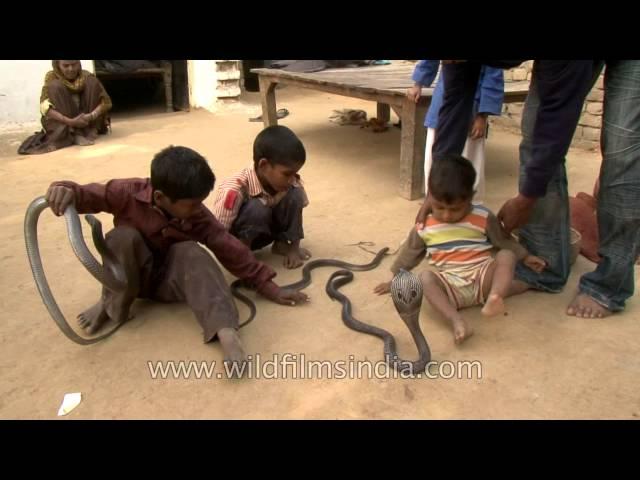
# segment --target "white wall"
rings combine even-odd
[[[188,60],[188,76],[190,99],[191,107],[204,108],[210,111],[215,111],[217,97],[216,93],[217,75],[216,60]]]
[[[44,78],[46,72],[52,69],[51,60],[0,60],[0,126],[4,129],[18,128],[27,124],[37,125],[40,119],[39,106],[39,99]],[[94,72],[94,68],[92,60],[82,60],[83,69]]]

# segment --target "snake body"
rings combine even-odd
[[[381,338],[384,343],[384,353],[385,361],[399,372],[413,375],[424,371],[431,359],[431,352],[426,339],[419,326],[419,315],[422,297],[422,285],[419,279],[413,274],[403,270],[394,277],[391,286],[391,293],[394,304],[400,316],[407,326],[419,351],[419,359],[412,362],[400,359],[398,355],[395,339],[392,334],[385,330],[362,322],[353,317],[351,301],[339,291],[340,287],[352,281],[354,276],[350,270],[338,270],[331,275],[326,285],[326,292],[333,299],[339,301],[342,305],[342,319],[346,326],[354,330]]]
[[[126,276],[124,270],[112,253],[106,246],[102,232],[102,227],[100,221],[92,215],[86,215],[86,219],[91,226],[92,235],[96,248],[103,258],[103,266],[94,258],[84,241],[78,213],[73,205],[69,205],[66,209],[64,215],[66,223],[68,236],[73,250],[77,257],[90,274],[106,287],[115,291],[123,291],[126,287]],[[82,345],[87,345],[95,343],[113,334],[123,323],[118,324],[114,329],[102,335],[91,338],[86,338],[79,335],[71,328],[57,304],[50,289],[43,267],[38,244],[37,228],[39,216],[48,206],[47,200],[42,196],[33,200],[25,212],[24,231],[27,253],[29,261],[37,288],[46,307],[51,316],[62,332],[71,340]]]
[[[280,287],[284,289],[300,290],[305,288],[311,284],[311,271],[316,268],[323,267],[333,267],[351,270],[352,271],[366,271],[374,269],[379,265],[390,248],[386,247],[378,252],[370,263],[362,265],[348,263],[340,260],[330,259],[317,259],[310,262],[306,263],[302,270],[302,279],[296,282],[286,285]],[[231,283],[231,293],[242,302],[246,304],[250,312],[248,318],[240,326],[240,328],[246,325],[254,319],[256,314],[256,307],[253,301],[239,291],[243,284],[243,280],[237,280]]]

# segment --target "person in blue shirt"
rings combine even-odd
[[[504,78],[503,69],[483,66],[480,73],[472,116],[469,120],[469,132],[462,155],[471,161],[477,173],[474,188],[475,192],[474,203],[483,203],[485,191],[485,140],[488,129],[488,115],[501,115],[504,96]],[[432,162],[432,148],[438,121],[439,111],[443,101],[444,87],[444,82],[441,74],[432,96],[432,100],[425,119],[425,126],[427,130],[427,136],[424,167],[425,179],[425,197],[428,192],[428,178]],[[416,65],[412,78],[415,83],[407,92],[407,97],[417,103],[423,87],[430,87],[437,76],[440,60],[422,60]]]

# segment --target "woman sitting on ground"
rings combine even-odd
[[[92,145],[98,134],[106,134],[110,123],[108,114],[112,106],[111,100],[104,87],[95,75],[81,68],[80,60],[53,60],[53,70],[46,74],[40,98],[41,121],[43,130],[31,136],[19,147],[18,154],[37,154],[46,153],[72,145]]]

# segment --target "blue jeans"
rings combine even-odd
[[[599,254],[604,258],[594,272],[586,274],[580,279],[579,290],[612,311],[623,310],[625,302],[634,292],[634,263],[639,251],[640,232],[640,61],[608,61],[605,76],[605,99],[602,136],[603,161],[600,174],[600,192],[598,198],[598,217],[600,241]],[[531,253],[545,258],[550,265],[539,275],[518,263],[515,276],[538,289],[550,292],[559,292],[566,282],[569,274],[570,227],[566,175],[563,161],[554,174],[548,186],[547,194],[536,202],[530,222],[520,230],[521,241]],[[536,87],[532,85],[523,114],[521,153],[521,184],[524,178],[524,165],[531,156],[531,139],[539,102]]]
[[[520,241],[531,254],[547,260],[547,267],[541,274],[528,269],[521,261],[516,266],[515,277],[537,289],[553,293],[561,291],[567,281],[570,271],[570,220],[565,161],[562,159],[547,186],[546,195],[537,199],[528,223],[519,229]],[[520,170],[519,177],[520,187],[524,184],[526,177],[525,167],[532,158],[534,128],[540,103],[535,77],[531,83],[522,118],[522,140],[520,146]]]
[[[588,295],[611,311],[623,310],[626,301],[634,292],[634,264],[640,249],[640,60],[607,61],[605,76],[605,96],[601,145],[603,160],[600,175],[600,187],[597,208],[600,244],[598,252],[602,258],[594,272],[583,275],[579,283],[579,291]]]

